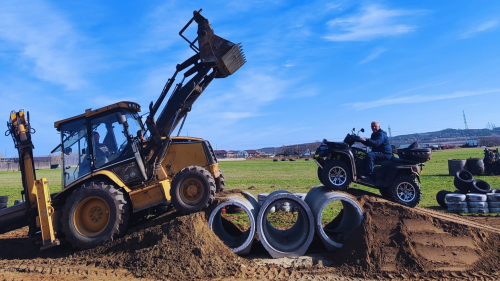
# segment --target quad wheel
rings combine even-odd
[[[385,198],[390,198],[390,193],[388,188],[382,187],[379,190],[380,194]]]
[[[421,188],[416,179],[409,175],[404,175],[397,177],[393,183],[389,188],[390,199],[395,202],[408,207],[413,207],[417,206],[421,199],[422,195]]]
[[[318,166],[317,172],[318,178],[321,183],[321,184],[325,185],[324,184],[322,177],[322,173],[323,169],[319,167]]]
[[[62,229],[67,241],[71,243],[73,247],[83,249],[91,248],[99,245],[107,241],[112,241],[114,235],[123,234],[127,225],[129,216],[129,203],[125,200],[123,192],[114,186],[103,183],[96,183],[92,182],[83,185],[75,190],[68,198],[63,208],[63,215],[61,219]]]
[[[216,188],[216,193],[217,193],[221,192],[225,190],[225,178],[221,170],[219,168],[219,175],[220,175],[216,180],[215,178]]]
[[[323,168],[321,173],[322,183],[328,188],[332,190],[347,190],[352,180],[351,171],[347,164],[339,160],[334,159],[326,162]]]
[[[176,174],[172,182],[170,193],[172,202],[176,210],[183,214],[188,214],[201,211],[207,208],[214,200],[216,189],[216,184],[214,179],[210,173],[205,169],[199,166],[190,166],[183,169]]]

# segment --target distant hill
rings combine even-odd
[[[500,128],[496,128],[492,130],[488,129],[471,129],[467,130],[453,129],[450,128],[439,131],[433,132],[419,133],[395,136],[391,138],[391,143],[396,145],[401,144],[405,144],[410,143],[416,141],[419,143],[436,144],[436,143],[445,144],[449,144],[464,143],[468,139],[473,139],[478,140],[482,138],[500,135]]]

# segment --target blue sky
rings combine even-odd
[[[149,103],[157,98],[168,78],[173,74],[175,65],[192,56],[192,51],[177,33],[191,17],[193,10],[203,8],[203,15],[208,18],[216,34],[231,41],[242,43],[248,62],[231,77],[214,80],[194,105],[184,127],[184,135],[203,137],[219,149],[236,150],[309,142],[322,139],[341,140],[352,127],[368,129],[371,120],[378,120],[385,131],[390,124],[393,135],[431,131],[449,128],[464,128],[462,110],[466,112],[469,128],[484,128],[488,122],[500,125],[499,115],[500,97],[500,1],[229,1],[73,1],[49,1],[35,0],[27,2],[4,0],[0,8],[0,115],[7,120],[10,110],[29,109],[36,133],[33,137],[36,155],[47,155],[59,142],[59,136],[53,126],[54,121],[83,113],[86,108],[97,108],[122,100],[137,101],[146,112]],[[12,157],[16,153],[10,137],[1,137],[0,151]],[[194,38],[196,32],[190,28],[188,35]]]

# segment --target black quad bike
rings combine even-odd
[[[432,149],[417,147],[417,143],[413,143],[409,148],[395,150],[398,157],[392,156],[391,160],[375,161],[374,174],[374,178],[368,177],[364,178],[367,150],[353,146],[355,142],[360,141],[359,134],[355,134],[355,128],[351,133],[346,136],[343,142],[329,142],[325,139],[317,149],[313,160],[318,164],[318,177],[323,185],[333,190],[347,190],[352,182],[366,186],[378,189],[383,196],[394,202],[410,207],[415,207],[420,202],[422,195],[420,184],[420,174],[425,162],[430,160],[432,153]],[[364,128],[359,131],[364,132]]]

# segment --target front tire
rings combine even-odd
[[[322,181],[324,186],[332,190],[339,190],[344,191],[348,189],[350,184],[352,180],[351,170],[347,164],[339,160],[328,160],[323,167],[323,170],[321,174]]]
[[[107,185],[102,182],[99,184],[92,182],[76,189],[68,198],[63,208],[63,215],[61,219],[62,226],[62,230],[66,238],[75,248],[86,249],[94,247],[108,241],[112,241],[114,236],[119,234],[123,234],[127,226],[129,214],[129,203],[125,200],[123,192],[112,185]]]
[[[207,208],[214,200],[216,189],[215,181],[212,175],[205,169],[199,166],[190,166],[183,169],[176,174],[172,182],[170,193],[172,202],[177,211],[183,214],[189,214],[201,211]]]
[[[392,201],[408,207],[413,207],[417,206],[421,199],[422,195],[421,187],[416,180],[412,177],[408,175],[404,175],[396,178],[392,185],[391,185],[389,190],[390,194],[390,198]]]

